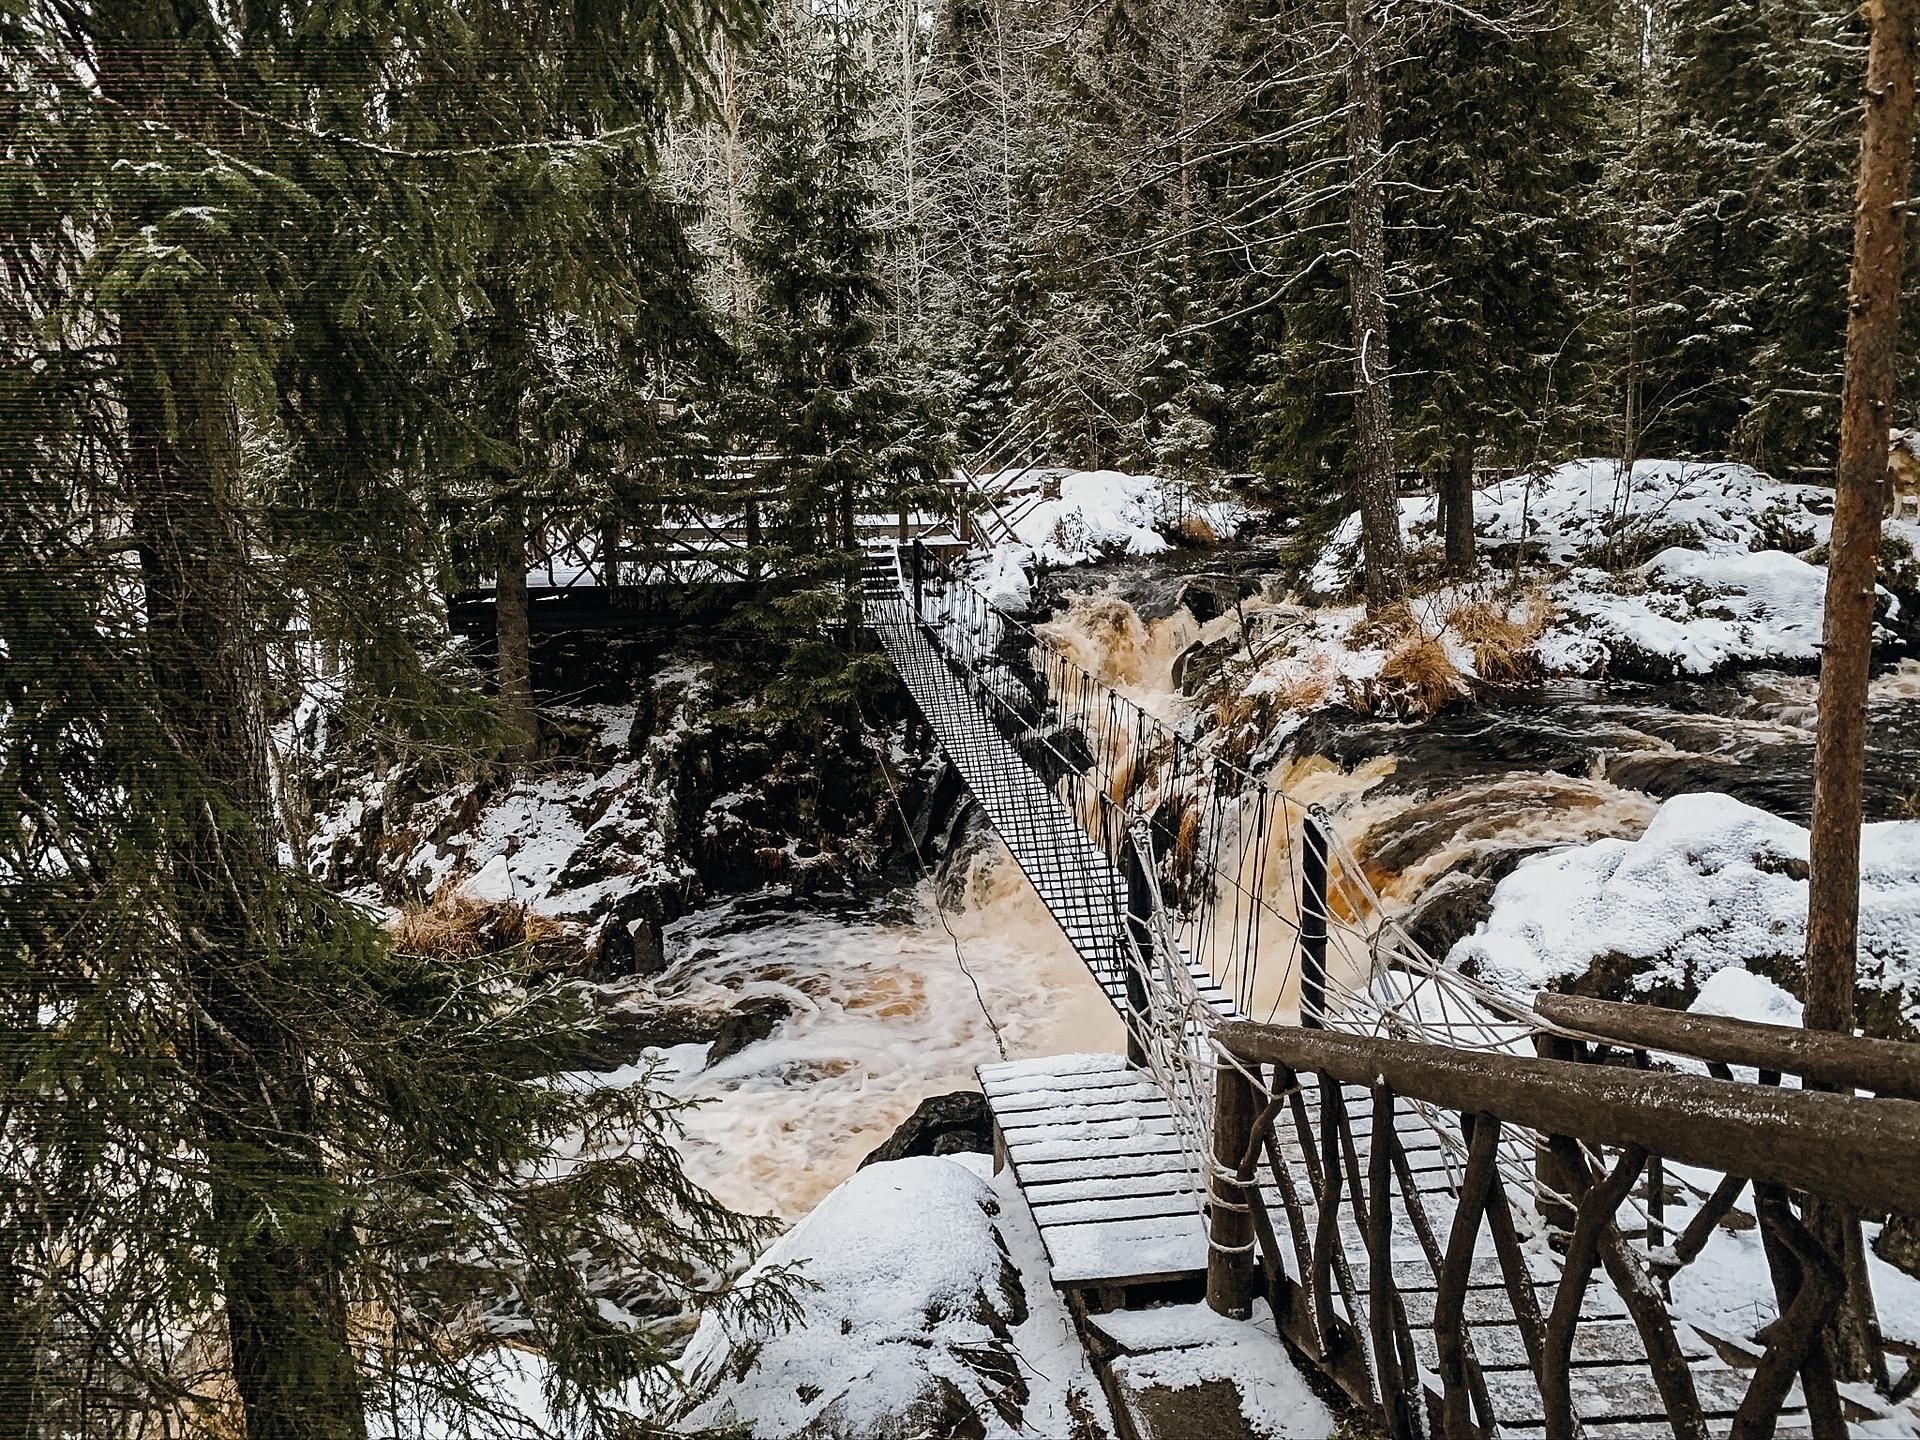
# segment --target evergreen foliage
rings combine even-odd
[[[898,358],[881,343],[885,235],[878,229],[873,184],[872,83],[856,21],[844,15],[785,15],[773,28],[744,130],[749,159],[742,258],[754,295],[737,410],[744,449],[767,458],[757,480],[771,511],[758,562],[774,581],[764,599],[746,608],[736,626],[761,664],[770,661],[779,678],[770,686],[756,673],[740,688],[775,714],[804,716],[855,697],[884,671],[882,661],[856,647],[861,514],[890,514],[926,502],[939,433],[911,401]]]
[[[570,411],[559,321],[644,344],[654,317],[631,311],[673,228],[637,181],[666,111],[694,104],[711,33],[746,17],[701,6],[515,11],[511,37],[450,6],[285,6],[244,15],[136,0],[82,7],[8,7],[0,39],[21,88],[7,128],[0,522],[0,876],[5,1018],[0,1033],[0,1432],[25,1436],[150,1432],[345,1437],[425,1422],[404,1403],[427,1394],[476,1404],[476,1354],[503,1326],[549,1353],[561,1408],[594,1434],[626,1424],[604,1402],[621,1383],[664,1384],[662,1334],[609,1322],[583,1282],[582,1253],[656,1279],[664,1297],[702,1295],[758,1231],[685,1180],[672,1144],[677,1112],[652,1086],[581,1096],[535,1078],[590,1020],[524,956],[409,956],[366,912],[286,866],[268,734],[330,653],[360,714],[401,732],[446,713],[439,583],[445,536],[440,443],[463,428],[490,463],[533,398],[582,470],[597,424]],[[542,249],[555,263],[532,285],[542,313],[476,358],[522,374],[466,411],[457,385],[473,322],[496,322]],[[685,258],[658,286],[679,305]],[[561,99],[532,106],[535,77]]]

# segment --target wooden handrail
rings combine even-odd
[[[1665,1052],[1701,1060],[1795,1075],[1811,1082],[1848,1091],[1865,1090],[1882,1097],[1920,1101],[1920,1045],[1784,1026],[1543,992],[1535,997],[1534,1011],[1555,1026],[1616,1045]]]
[[[1458,1112],[1493,1115],[1508,1123],[1618,1149],[1634,1147],[1679,1162],[1838,1200],[1870,1214],[1912,1209],[1920,1199],[1920,1103],[1764,1087],[1692,1076],[1590,1066],[1327,1031],[1235,1021],[1218,1025],[1213,1038],[1230,1054],[1248,1063],[1270,1063],[1360,1086],[1385,1085],[1397,1094]]]

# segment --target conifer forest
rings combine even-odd
[[[1431,1403],[1395,1409],[1356,1291],[1341,1302],[1347,1360],[1287,1328],[1334,1305],[1304,1255],[1341,1193],[1334,1131],[1242,1253],[1273,1246],[1251,1319],[1221,1309],[1223,1121],[1138,1033],[1159,1015],[1138,968],[1177,949],[1247,1022],[1466,1045],[1386,976],[1440,976],[1486,1024],[1548,991],[1888,1069],[1803,1072],[1640,1040],[1616,1052],[1660,1077],[1860,1106],[1899,1138],[1920,1089],[1920,349],[1903,326],[1919,0],[378,0],[0,0],[0,1440],[616,1440],[685,1435],[781,1440],[1558,1435],[1539,1343],[1469,1356],[1488,1406],[1513,1375],[1542,1411],[1468,1432],[1440,1304],[1403,1379]],[[1920,1210],[1738,1183],[1656,1154],[1633,1225],[1516,1202],[1536,1261],[1597,1266],[1632,1304],[1572,1331],[1573,1364],[1603,1365],[1648,1305],[1683,1321],[1678,1369],[1779,1379],[1781,1435],[1920,1435]],[[1022,1120],[1125,1053],[1148,1098],[1123,1118],[1138,1151],[1181,1157],[1180,1201],[1065,1167],[1115,1116],[1021,1159]],[[1773,1434],[1732,1405],[1688,1429],[1649,1349],[1645,1403],[1598,1436]],[[1116,901],[1089,922],[1033,839],[1065,828]],[[1833,1274],[1804,1364],[1769,1351]],[[1393,1241],[1439,1268],[1450,1208]],[[1349,1203],[1391,1193],[1348,1136]],[[1634,1144],[1583,1136],[1604,1175]]]

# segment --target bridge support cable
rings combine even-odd
[[[1728,1022],[1543,997],[1535,1010],[1448,969],[1408,940],[1329,821],[1118,694],[923,548],[870,557],[866,615],[943,747],[1025,874],[1128,1026],[1128,1055],[982,1067],[990,1102],[1012,1114],[1086,1113],[1145,1135],[1119,1189],[1063,1160],[1100,1139],[1043,1142],[1046,1126],[1015,1125],[1008,1147],[1021,1182],[1073,1191],[1034,1210],[1060,1277],[1176,1274],[1198,1248],[1215,1308],[1242,1316],[1257,1294],[1303,1351],[1396,1435],[1571,1435],[1596,1420],[1611,1434],[1847,1435],[1818,1341],[1842,1262],[1814,1249],[1804,1207],[1825,1186],[1839,1202],[1900,1208],[1875,1167],[1874,1115],[1920,1139],[1920,1102],[1821,1094],[1860,1154],[1806,1165],[1755,1084],[1734,1084],[1730,1065],[1898,1096],[1920,1093],[1920,1049],[1833,1037],[1819,1048]],[[1675,1320],[1662,1291],[1721,1224],[1760,1229],[1782,1277],[1781,1320],[1760,1335]],[[1707,1063],[1713,1083],[1651,1072],[1653,1051]],[[1745,1349],[1765,1379],[1749,1385],[1724,1357]],[[1566,1267],[1543,1241],[1557,1232],[1580,1262]],[[1116,1269],[1114,1246],[1140,1250]],[[1097,1209],[1113,1221],[1068,1221]]]

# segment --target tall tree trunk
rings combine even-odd
[[[1378,25],[1370,0],[1347,0],[1349,147],[1349,271],[1355,393],[1355,491],[1362,522],[1366,598],[1370,609],[1398,600],[1404,592],[1404,560],[1394,468],[1387,329],[1381,96],[1377,52]]]
[[[1870,27],[1866,113],[1857,196],[1839,454],[1822,651],[1811,829],[1805,1025],[1848,1033],[1853,1029],[1867,700],[1878,545],[1888,476],[1888,433],[1895,374],[1904,247],[1904,211],[1910,179],[1915,121],[1915,22],[1920,0],[1867,0],[1861,7]],[[1835,1370],[1846,1378],[1885,1377],[1857,1218],[1815,1205],[1809,1216],[1819,1234],[1845,1258],[1850,1296],[1826,1335]]]
[[[531,685],[530,620],[527,568],[527,531],[524,499],[516,495],[503,498],[499,556],[495,592],[496,669],[498,693],[502,716],[517,734],[513,749],[518,758],[530,758],[538,746],[539,716]]]
[[[189,1049],[207,1152],[235,1387],[245,1406],[248,1440],[356,1440],[365,1434],[356,1369],[347,1341],[342,1281],[347,1240],[342,1222],[298,1214],[302,1197],[317,1205],[324,1172],[304,1045],[277,1012],[284,982],[275,972],[277,908],[263,696],[265,666],[253,612],[249,549],[236,494],[239,454],[225,343],[218,336],[182,334],[165,306],[143,300],[121,313],[130,486],[143,575],[156,709],[178,756],[180,807],[169,863],[194,1017]]]
[[[1888,475],[1888,434],[1894,378],[1904,243],[1904,210],[1913,151],[1916,0],[1868,0],[1863,8],[1870,25],[1866,120],[1858,189],[1842,408],[1842,427],[1826,600],[1814,769],[1805,1023],[1811,1028],[1849,1030],[1853,1027],[1866,707],[1878,547]]]
[[[1441,479],[1440,509],[1442,514],[1446,565],[1449,572],[1458,576],[1471,576],[1475,568],[1475,555],[1473,465],[1476,445],[1472,436],[1462,436],[1455,441],[1448,466]]]
[[[118,359],[126,427],[126,483],[142,573],[154,709],[174,751],[175,810],[166,863],[191,1018],[181,1049],[194,1083],[196,1122],[202,1132],[233,1376],[250,1440],[364,1440],[366,1431],[358,1371],[348,1342],[343,1280],[349,1231],[325,1198],[325,1172],[303,1037],[282,1018],[288,982],[275,961],[281,947],[264,708],[265,660],[251,592],[252,558],[244,517],[231,341],[220,326],[225,304],[215,281],[191,294],[134,297],[121,309]],[[175,122],[192,109],[172,103],[172,71],[186,48],[171,8],[140,0],[115,0],[95,10],[102,90],[133,113],[160,112]]]

